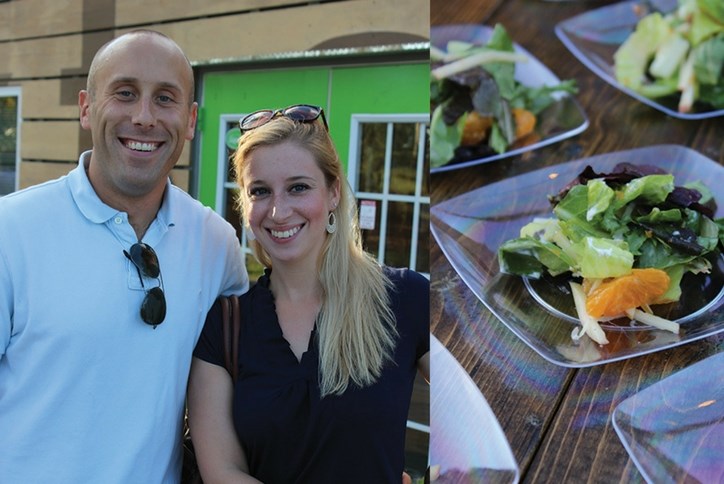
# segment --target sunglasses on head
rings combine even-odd
[[[282,116],[302,123],[311,123],[321,117],[326,130],[329,130],[328,126],[322,107],[304,104],[297,105],[293,105],[283,109],[271,110],[269,109],[256,111],[242,118],[239,123],[242,133],[266,124],[278,116]]]
[[[159,262],[156,254],[152,247],[144,243],[137,243],[132,245],[128,251],[124,250],[123,253],[134,265],[138,272],[142,287],[144,288],[146,294],[141,306],[140,312],[141,318],[144,322],[155,327],[164,321],[166,313],[166,303],[164,294]],[[159,279],[159,286],[146,290],[143,281],[143,276],[156,279]]]

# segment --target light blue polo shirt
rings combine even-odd
[[[90,151],[81,155],[79,166],[64,177],[0,198],[0,482],[8,484],[59,483],[178,483],[181,457],[180,440],[185,393],[192,354],[209,308],[220,293],[242,293],[249,285],[238,240],[232,227],[217,214],[168,182],[161,209],[142,240],[158,254],[167,306],[166,319],[154,329],[139,318],[144,293],[137,270],[122,253],[137,241],[127,216],[103,203],[94,192],[83,167],[90,161]],[[147,288],[159,284],[157,279],[143,279]]]

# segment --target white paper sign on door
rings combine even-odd
[[[373,230],[375,229],[376,211],[376,201],[370,200],[362,200],[360,206],[359,223],[361,229]]]

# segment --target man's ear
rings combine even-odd
[[[90,130],[90,114],[89,110],[90,106],[90,95],[87,90],[80,90],[78,98],[80,122],[83,129]]]
[[[192,106],[190,111],[189,122],[187,127],[186,140],[190,141],[194,138],[197,120],[198,112],[198,102],[193,102]]]

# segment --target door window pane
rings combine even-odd
[[[416,183],[418,159],[419,133],[420,125],[413,123],[398,123],[393,126],[390,189],[391,193],[410,195],[416,194]]]
[[[379,259],[380,251],[379,253],[380,245],[380,211],[378,202],[374,201],[376,207],[375,212],[374,222],[371,228],[361,230],[363,246],[365,250],[374,256]],[[360,213],[361,207],[361,201],[358,199],[358,213]]]
[[[387,123],[364,123],[361,127],[361,146],[358,176],[358,190],[365,192],[383,192],[384,168],[387,137]]]
[[[421,271],[429,273],[430,261],[430,222],[429,205],[421,205],[420,210],[418,245],[417,248],[417,260],[416,267]]]
[[[385,264],[398,267],[410,267],[410,258],[411,248],[413,205],[409,203],[401,202],[390,202],[389,207],[387,228],[388,236],[386,239]]]
[[[360,201],[360,223],[365,249],[376,257],[380,262],[391,266],[408,267],[423,273],[429,273],[429,190],[428,180],[429,154],[427,148],[426,130],[428,122],[426,116],[385,115],[381,116],[366,115],[358,123],[359,150],[351,181],[355,189],[356,198]]]

